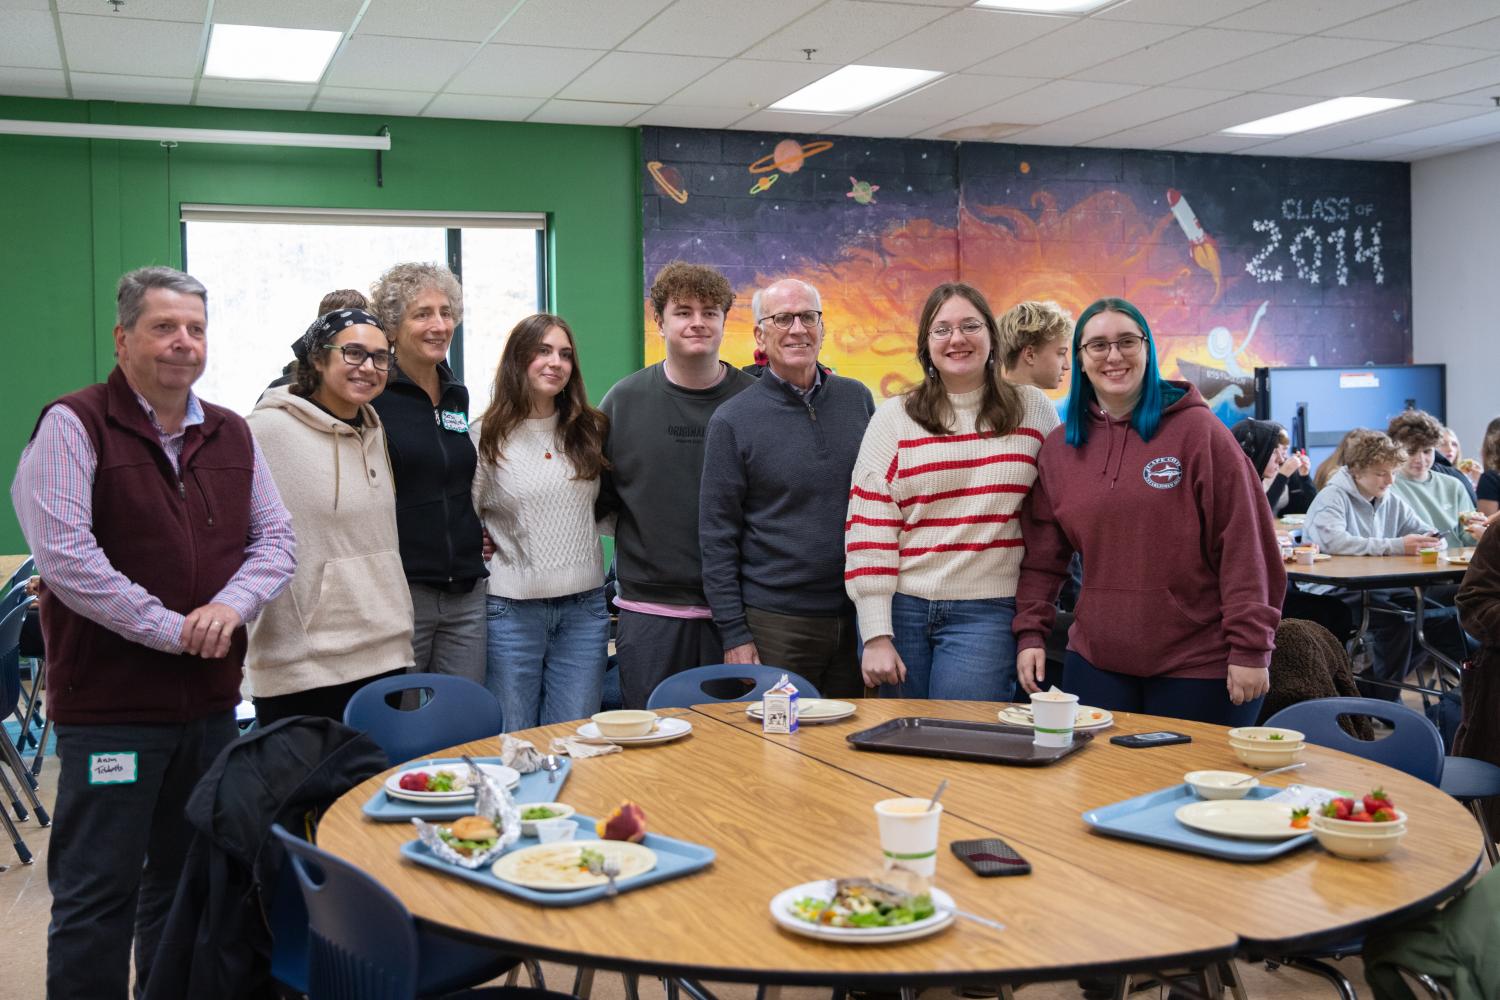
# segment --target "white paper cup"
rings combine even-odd
[[[1058,691],[1036,692],[1031,695],[1031,704],[1034,723],[1034,743],[1039,746],[1056,747],[1070,746],[1073,742],[1078,700],[1076,695]]]
[[[541,820],[534,823],[539,842],[548,843],[573,840],[578,829],[577,824],[570,818],[556,818],[547,820]]]
[[[943,807],[940,803],[929,810],[927,798],[894,798],[877,802],[874,807],[877,817],[880,841],[886,871],[896,868],[912,872],[923,877],[931,878],[935,872],[940,820]]]

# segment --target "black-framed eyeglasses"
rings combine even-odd
[[[1107,358],[1112,348],[1118,348],[1122,357],[1133,357],[1139,354],[1147,340],[1145,336],[1137,334],[1127,334],[1113,341],[1099,339],[1086,342],[1081,345],[1081,349],[1092,358],[1100,360]]]
[[[945,340],[950,338],[956,330],[962,331],[967,336],[975,336],[987,328],[985,323],[979,320],[965,320],[956,327],[950,324],[939,324],[929,329],[929,339]]]
[[[371,352],[361,345],[355,344],[336,345],[332,344],[323,344],[323,350],[339,350],[345,363],[352,367],[359,368],[368,359],[376,370],[384,372],[390,369],[396,358],[395,352],[391,350],[382,350]]]
[[[761,317],[761,322],[769,322],[784,332],[792,329],[795,321],[800,319],[805,329],[811,329],[817,326],[821,321],[822,312],[817,310],[808,310],[799,312],[783,312]]]

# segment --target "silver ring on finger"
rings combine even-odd
[[[212,620],[209,624],[209,628],[223,628],[223,622],[219,620]]]

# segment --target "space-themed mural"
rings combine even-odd
[[[916,316],[932,286],[960,278],[981,288],[998,314],[1023,299],[1055,299],[1075,314],[1100,296],[1123,296],[1138,304],[1152,326],[1165,375],[1194,381],[1226,422],[1249,414],[1255,366],[1405,363],[1411,356],[1409,171],[1406,164],[655,128],[642,133],[644,283],[673,258],[709,264],[725,272],[737,291],[723,350],[727,361],[749,363],[754,350],[749,303],[754,289],[786,275],[807,279],[819,288],[826,317],[823,361],[887,397],[903,390],[918,373],[913,357]],[[661,360],[663,350],[646,302],[643,315],[646,363]]]

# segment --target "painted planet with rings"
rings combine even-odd
[[[673,167],[665,165],[659,161],[650,161],[646,164],[648,173],[659,192],[680,204],[686,204],[689,195],[680,172]]]
[[[772,153],[757,160],[747,168],[751,174],[773,172],[796,173],[808,159],[833,147],[833,141],[821,140],[805,144],[792,139],[786,139],[777,143]]]

